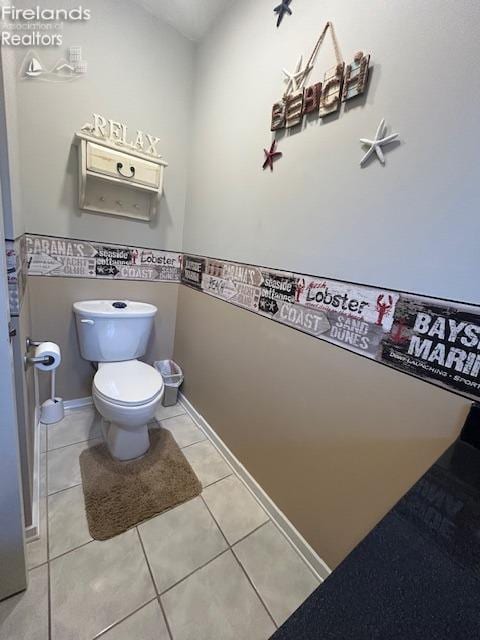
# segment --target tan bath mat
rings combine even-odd
[[[164,429],[150,429],[151,446],[146,455],[134,461],[122,462],[113,459],[104,443],[85,450],[80,454],[80,463],[87,518],[91,536],[98,540],[106,540],[127,530],[137,524],[200,494],[202,489],[200,482],[169,431]]]

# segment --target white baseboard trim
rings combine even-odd
[[[229,449],[204,418],[193,406],[187,398],[180,391],[179,396],[180,403],[192,419],[205,434],[230,466],[234,469],[240,479],[270,517],[296,551],[303,559],[320,581],[324,580],[332,571],[308,543],[247,470]],[[65,409],[73,409],[88,406],[93,404],[92,396],[65,401]]]
[[[93,404],[93,400],[91,396],[86,397],[64,401],[64,409],[73,409],[91,405]]]
[[[33,480],[32,503],[32,524],[25,528],[25,539],[27,543],[39,539],[41,534],[40,529],[40,456],[41,452],[40,429],[40,411],[38,406],[35,406],[34,417],[34,461]]]
[[[243,483],[256,499],[287,539],[292,546],[307,564],[320,581],[324,580],[332,571],[308,543],[247,470],[229,449],[204,418],[193,406],[187,398],[180,391],[179,396],[180,402],[192,419],[205,434],[227,462],[235,471]]]
[[[34,463],[33,480],[32,503],[32,524],[25,528],[25,538],[27,543],[32,542],[40,537],[41,533],[40,528],[40,473],[41,439],[40,407],[35,406],[34,429]],[[92,396],[88,397],[65,401],[64,405],[66,409],[73,409],[91,405],[93,404]]]

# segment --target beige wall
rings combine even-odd
[[[0,171],[5,179],[2,183],[2,199],[6,237],[13,240],[25,232],[135,245],[180,251],[182,243],[192,100],[194,45],[168,25],[155,18],[136,3],[125,0],[94,0],[88,5],[93,18],[88,22],[66,22],[62,31],[64,45],[60,47],[42,47],[36,53],[45,67],[50,68],[73,46],[81,45],[88,68],[86,76],[74,82],[56,83],[23,80],[18,75],[27,50],[23,47],[7,48],[0,57]],[[155,335],[147,357],[151,360],[172,355],[177,286],[103,281],[30,278],[32,329],[28,325],[28,310],[25,302],[20,320],[14,320],[19,337],[15,342],[15,367],[25,509],[25,518],[29,521],[33,472],[33,411],[32,370],[27,371],[26,383],[22,362],[25,333],[60,343],[64,362],[58,374],[58,393],[66,399],[91,395],[92,367],[79,356],[70,303],[81,298],[128,297],[149,301],[160,306]],[[94,215],[78,209],[78,167],[77,150],[72,144],[74,135],[91,117],[92,111],[126,123],[132,136],[138,128],[160,137],[159,150],[168,162],[164,192],[157,215],[149,223],[98,214]],[[48,391],[48,376],[40,375],[43,401]],[[67,9],[79,6],[77,0],[65,0],[61,7]],[[29,0],[18,0],[17,8],[31,7]],[[40,0],[40,8],[50,7],[48,0]]]
[[[360,6],[352,0],[307,0],[276,30],[269,0],[245,0],[234,4],[197,49],[131,2],[104,0],[93,3],[91,23],[65,26],[66,45],[81,44],[90,69],[84,79],[64,85],[18,82],[20,166],[27,231],[179,250],[192,252],[478,303],[479,284],[469,276],[478,252],[478,188],[476,174],[479,84],[471,80],[479,70],[467,62],[476,58],[479,5],[468,0],[405,0],[395,3],[367,0]],[[33,337],[59,342],[64,357],[58,377],[58,392],[65,400],[90,395],[93,368],[80,358],[71,304],[78,299],[127,297],[155,303],[160,309],[147,361],[172,355],[178,294],[179,300],[174,355],[186,372],[185,394],[328,564],[335,566],[458,434],[469,403],[452,394],[192,290],[172,284],[31,277],[30,294]],[[161,136],[161,150],[169,164],[160,215],[151,225],[81,212],[77,207],[76,157],[71,145],[74,131],[90,118],[92,110]],[[327,19],[333,18],[346,61],[359,49],[372,53],[373,73],[368,95],[337,117],[324,122],[314,120],[279,141],[284,156],[273,173],[261,171],[263,148],[268,145],[270,107],[282,94],[281,67],[293,68],[302,52],[305,59]],[[375,162],[361,171],[359,137],[373,134],[382,116],[401,134],[401,144],[388,150],[386,168]],[[330,40],[322,50],[312,82],[333,63]],[[458,100],[458,87],[469,86],[469,100]],[[190,101],[194,77],[197,89],[194,109]],[[55,51],[44,51],[45,62],[53,62]],[[188,157],[191,181],[186,190]],[[406,37],[415,47],[404,47]]]
[[[185,372],[184,393],[263,488],[326,562],[332,567],[336,566],[457,436],[468,409],[468,401],[428,384],[186,287],[180,287],[174,356]]]
[[[151,364],[155,360],[172,357],[178,285],[171,283],[147,283],[143,282],[44,277],[29,277],[32,325],[37,339],[56,342],[62,350],[62,363],[57,376],[57,394],[67,400],[90,396],[94,370],[89,362],[82,359],[80,355],[72,307],[74,301],[91,299],[128,299],[149,302],[157,306],[158,310],[148,352],[144,359]],[[44,400],[48,391],[49,376],[40,372],[41,384],[41,399]]]
[[[193,130],[183,248],[187,252],[446,298],[478,303],[480,287],[470,276],[477,254],[479,189],[476,171],[479,91],[478,72],[469,62],[478,47],[480,4],[467,0],[405,0],[390,3],[383,0],[303,0],[277,30],[270,0],[245,0],[232,4],[199,45],[197,53]],[[182,286],[179,298],[174,356],[185,369],[185,393],[256,479],[326,561],[334,567],[458,434],[469,403],[455,395]],[[372,55],[372,72],[367,96],[349,102],[337,117],[306,119],[302,126],[276,135],[282,156],[272,172],[262,171],[263,149],[270,144],[270,108],[283,94],[282,68],[293,70],[301,54],[305,63],[326,21],[333,20],[341,51],[347,63],[359,49]],[[386,149],[386,167],[375,159],[363,169],[358,164],[364,152],[358,138],[372,136],[383,117],[391,132],[400,132],[400,142]],[[308,83],[318,82],[335,61],[333,44],[328,34]],[[470,89],[469,100],[458,100],[458,86]],[[456,40],[463,42],[459,49],[449,45]]]

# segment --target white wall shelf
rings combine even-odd
[[[150,221],[156,213],[163,190],[164,168],[169,165],[162,159],[128,148],[79,132],[75,136],[75,141],[78,146],[79,170],[79,208],[90,212],[107,214],[145,221]]]

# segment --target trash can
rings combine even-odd
[[[154,367],[161,373],[164,383],[164,394],[162,402],[163,406],[171,406],[176,404],[178,399],[178,390],[182,383],[184,378],[181,368],[172,360],[163,360],[154,362]]]

